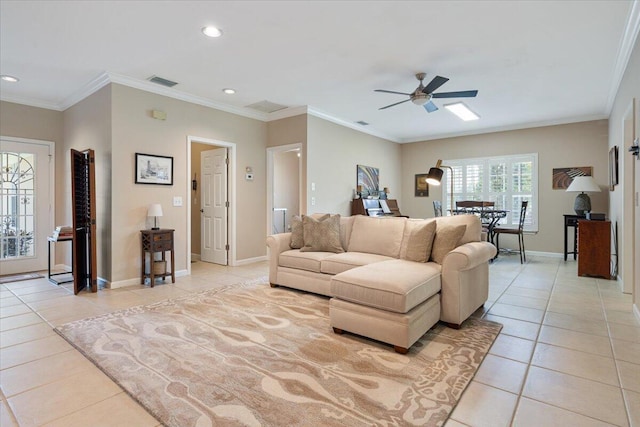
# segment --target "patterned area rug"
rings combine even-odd
[[[0,284],[2,284],[21,281],[39,278],[43,278],[44,276],[40,274],[36,273],[28,273],[26,274],[21,274],[5,276],[1,276],[0,279]]]
[[[272,288],[264,281],[225,287],[145,306],[141,306],[62,325],[56,331],[83,353],[166,426],[244,425],[249,426],[350,426],[443,425],[500,331],[501,324],[474,319],[469,319],[459,331],[438,325],[414,344],[407,355],[396,354],[391,346],[350,334],[335,335],[329,325],[328,298],[281,288]]]

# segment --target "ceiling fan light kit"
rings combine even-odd
[[[435,112],[438,108],[431,99],[440,98],[473,97],[477,96],[478,91],[474,90],[434,93],[435,91],[450,79],[440,76],[435,76],[425,87],[423,83],[426,73],[417,73],[416,76],[420,83],[418,87],[413,92],[409,93],[377,89],[374,91],[379,92],[409,96],[409,99],[395,103],[379,108],[380,111],[409,101],[416,105],[423,106],[428,113]],[[470,113],[476,116],[474,119],[465,119],[468,120],[474,120],[480,117],[466,108]]]

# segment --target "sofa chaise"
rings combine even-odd
[[[341,217],[337,215],[315,214],[294,219],[291,232],[271,235],[266,239],[269,250],[269,280],[272,287],[282,286],[330,296],[330,323],[336,333],[346,331],[391,344],[398,353],[405,353],[426,332],[440,320],[450,326],[457,328],[475,311],[485,303],[488,297],[488,263],[497,254],[493,244],[481,240],[481,222],[475,215],[461,215],[422,220],[393,217],[373,217],[363,216]]]

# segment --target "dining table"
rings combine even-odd
[[[506,217],[509,211],[499,209],[483,207],[465,207],[463,208],[459,207],[450,211],[453,215],[472,214],[480,217],[483,226],[486,230],[488,235],[488,240],[492,243],[494,243],[494,235],[493,231],[495,227],[499,225],[500,220]]]

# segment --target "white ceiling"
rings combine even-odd
[[[399,142],[585,120],[607,117],[640,25],[640,4],[636,1],[268,1],[40,1],[0,1],[0,73],[20,77],[17,85],[2,81],[0,96],[3,100],[63,110],[110,80],[268,120],[306,110],[314,114]],[[441,109],[431,114],[410,102],[382,111],[377,108],[403,100],[403,96],[373,92],[378,88],[411,93],[418,83],[413,74],[426,71],[425,84],[437,74],[451,79],[437,91],[479,90],[478,96],[465,101],[482,119],[465,123],[441,107],[446,100],[434,100]],[[243,107],[263,100],[292,107],[287,111],[265,115]],[[146,81],[152,74],[179,82],[173,89],[166,89]],[[199,30],[210,23],[223,29],[223,38],[205,38]],[[234,96],[221,93],[226,86],[238,90]],[[365,127],[353,124],[360,119],[371,124]]]

